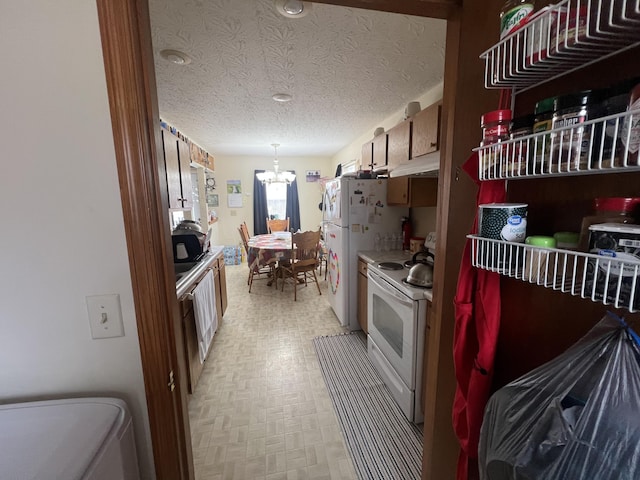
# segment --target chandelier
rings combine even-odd
[[[259,181],[260,181],[264,184],[279,183],[284,183],[289,184],[293,182],[296,177],[293,173],[286,171],[283,172],[279,171],[279,165],[277,157],[277,147],[281,146],[278,144],[271,144],[274,148],[275,155],[274,160],[274,170],[257,173],[256,175]]]

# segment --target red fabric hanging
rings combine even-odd
[[[473,268],[471,264],[471,240],[467,239],[461,263],[455,300],[454,362],[457,384],[453,408],[453,426],[461,447],[457,471],[457,480],[468,480],[477,478],[477,464],[479,435],[485,406],[488,399],[491,386],[495,354],[500,322],[500,274]],[[479,157],[477,153],[473,153],[462,167],[479,186],[477,205],[506,201],[505,180],[484,181],[480,182],[478,177]],[[472,232],[477,232],[477,209]]]

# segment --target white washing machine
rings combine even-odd
[[[68,480],[140,480],[131,418],[126,403],[118,398],[73,398],[65,399],[0,405],[0,459],[1,477],[6,479],[39,480],[63,479]]]

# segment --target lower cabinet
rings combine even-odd
[[[183,333],[185,362],[187,366],[187,381],[189,393],[194,393],[196,387],[204,366],[204,364],[200,363],[198,342],[193,301],[186,295],[179,303],[181,316]],[[193,290],[209,269],[213,272],[216,297],[216,310],[219,329],[227,306],[227,299],[226,276],[224,258],[221,256],[212,262],[209,268],[203,272],[200,278],[193,283],[191,290]]]
[[[184,346],[184,350],[188,376],[187,381],[189,393],[193,394],[204,365],[200,363],[198,342],[196,329],[195,316],[193,308],[193,301],[187,298],[180,302],[180,308],[182,319]]]
[[[366,335],[368,332],[368,328],[367,317],[368,313],[367,308],[367,295],[368,291],[367,286],[367,273],[368,263],[359,257],[358,264],[358,270],[357,295],[358,299],[357,312],[357,318],[360,326]]]

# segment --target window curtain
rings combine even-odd
[[[300,229],[300,213],[297,180],[297,176],[291,184],[287,185],[286,215],[290,220],[290,231],[295,232]],[[295,170],[290,172],[295,174]]]
[[[268,208],[266,188],[262,182],[257,178],[256,174],[266,171],[264,170],[254,170],[254,199],[253,203],[254,219],[254,235],[263,234],[267,233],[266,219],[268,215]],[[288,212],[288,205],[287,210]]]

